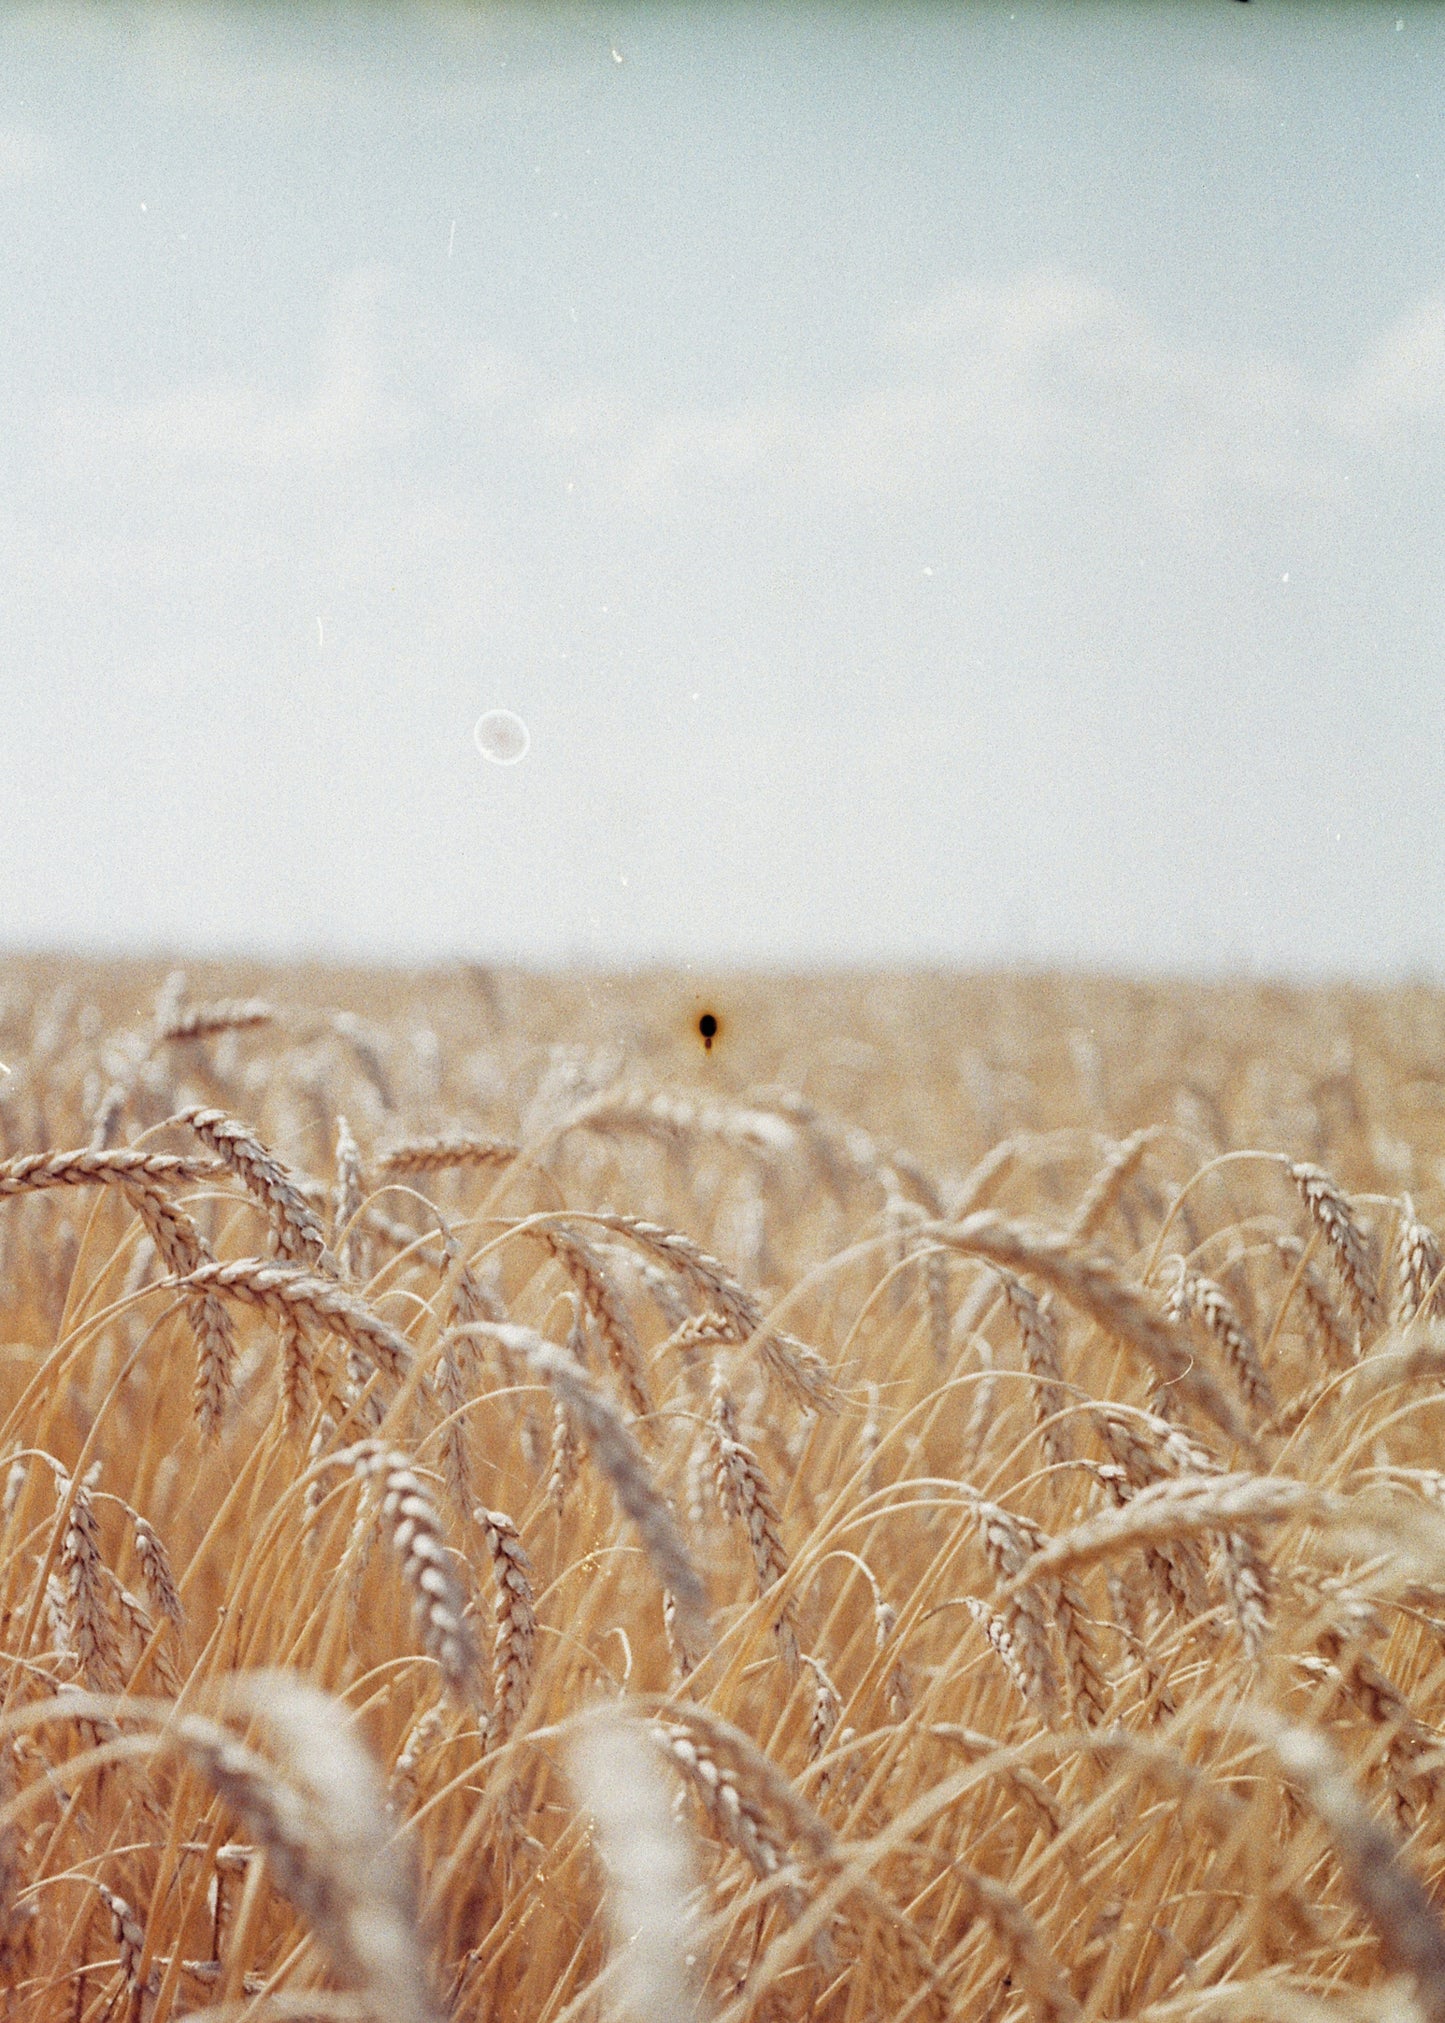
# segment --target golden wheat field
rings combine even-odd
[[[1150,986],[1042,975],[552,978],[462,966],[426,974],[9,960],[0,975],[0,1478],[3,1482],[0,1948],[8,2018],[159,2023],[190,2013],[380,2019],[784,2019],[1445,2018],[1445,1350],[1437,1227],[1445,1213],[1445,996],[1433,991]]]

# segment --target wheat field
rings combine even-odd
[[[1432,990],[1151,985],[1047,975],[545,976],[463,967],[420,973],[7,960],[0,973],[0,1393],[4,1603],[0,1624],[0,1973],[8,2018],[157,2023],[185,2015],[462,2019],[763,2019],[1445,2018],[1445,1462],[1444,1458],[1445,996]]]

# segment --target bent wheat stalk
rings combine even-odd
[[[180,1290],[214,1291],[259,1309],[280,1327],[292,1319],[321,1333],[334,1333],[386,1375],[400,1382],[411,1367],[411,1350],[404,1336],[373,1312],[359,1296],[342,1288],[338,1283],[297,1266],[254,1257],[207,1263],[167,1283]]]
[[[261,1714],[283,1745],[285,1772],[213,1720],[194,1714],[181,1715],[158,1739],[181,1751],[209,1782],[253,1842],[263,1850],[276,1885],[310,1923],[340,1977],[364,1998],[370,2015],[384,2023],[440,2023],[440,2012],[427,1985],[413,1886],[404,1857],[389,1834],[381,1785],[369,1758],[348,1732],[347,1712],[340,1704],[289,1675],[259,1674],[235,1689]]]
[[[610,1483],[619,1504],[636,1529],[664,1589],[674,1596],[690,1646],[707,1648],[712,1642],[705,1588],[669,1506],[659,1490],[640,1446],[616,1405],[591,1380],[573,1356],[528,1327],[509,1323],[473,1322],[464,1332],[480,1338],[496,1340],[503,1349],[520,1357],[548,1384]]]
[[[1009,1222],[989,1211],[979,1211],[959,1224],[934,1223],[919,1231],[922,1237],[1013,1271],[1034,1274],[1096,1323],[1102,1330],[1136,1350],[1166,1383],[1174,1386],[1245,1449],[1252,1452],[1252,1440],[1232,1402],[1211,1375],[1189,1355],[1151,1300],[1124,1277],[1113,1261],[1080,1246],[1076,1238],[1038,1225]]]
[[[245,1125],[216,1108],[192,1106],[177,1113],[172,1122],[188,1125],[235,1174],[266,1213],[282,1256],[335,1275],[336,1267],[321,1223],[293,1176]]]
[[[1387,1968],[1410,1976],[1426,2023],[1445,2023],[1445,1932],[1429,1894],[1407,1865],[1400,1840],[1375,1818],[1351,1781],[1334,1748],[1319,1730],[1289,1723],[1268,1709],[1248,1710],[1249,1723],[1325,1825],[1348,1884],[1374,1930]]]

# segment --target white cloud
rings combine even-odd
[[[139,90],[154,102],[203,116],[242,113],[260,126],[316,121],[344,107],[360,115],[390,111],[396,106],[398,49],[405,51],[410,37],[377,28],[361,9],[337,9],[318,26],[303,10],[283,8],[198,8],[168,0],[111,0],[102,8],[81,0],[48,0],[46,5],[8,9],[0,23],[6,43],[53,65],[103,66],[120,87]],[[397,11],[425,16],[425,34],[443,60],[410,70],[404,87],[410,100],[421,97],[432,111],[471,113],[522,88],[565,99],[615,72],[607,31],[580,19],[568,35],[553,15],[441,4]]]
[[[209,467],[300,473],[415,443],[415,476],[431,468],[439,485],[446,457],[483,452],[482,470],[585,477],[619,515],[643,520],[675,511],[683,497],[714,486],[785,512],[948,497],[965,488],[1024,503],[1067,482],[1142,496],[1183,519],[1229,501],[1342,498],[1362,457],[1388,457],[1445,417],[1445,292],[1419,303],[1394,322],[1343,377],[1314,378],[1287,359],[1178,342],[1116,290],[1056,269],[956,285],[881,330],[870,383],[835,401],[788,399],[666,409],[596,380],[565,385],[486,338],[452,328],[386,270],[361,269],[337,283],[305,391],[288,393],[236,375],[189,382],[125,410],[90,403],[64,416],[70,454],[92,468],[106,452],[166,473]]]
[[[299,397],[290,397],[234,376],[220,375],[190,382],[126,409],[89,403],[62,411],[61,434],[73,453],[92,461],[98,452],[113,451],[169,471],[201,465],[227,465],[267,472],[354,459],[407,438],[417,428],[421,412],[412,396],[398,389],[380,316],[390,285],[384,270],[364,269],[349,275],[337,288],[317,350],[314,385]]]
[[[614,415],[599,419],[599,438],[613,445],[619,492],[660,506],[678,486],[709,477],[726,482],[757,479],[819,497],[895,498],[976,479],[1020,496],[1073,467],[1148,485],[1161,503],[1195,511],[1204,496],[1230,487],[1311,497],[1335,495],[1342,486],[1334,388],[1316,388],[1291,364],[1261,356],[1232,356],[1172,342],[1123,297],[1091,281],[1057,271],[1036,271],[995,282],[962,284],[895,321],[883,335],[876,385],[828,408],[781,403],[675,413],[625,429]]]
[[[1391,445],[1426,423],[1437,422],[1445,410],[1445,291],[1440,291],[1403,313],[1372,346],[1341,394],[1337,415],[1344,430],[1362,439]]]
[[[46,136],[25,127],[9,125],[0,127],[0,191],[25,187],[34,183],[49,171],[55,159],[54,145]]]

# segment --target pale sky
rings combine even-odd
[[[1445,975],[1445,8],[1389,5],[747,6],[20,7],[0,11],[0,946],[588,961],[1066,963],[1145,970]],[[525,721],[530,749],[506,768],[482,757],[473,725],[499,707]]]

